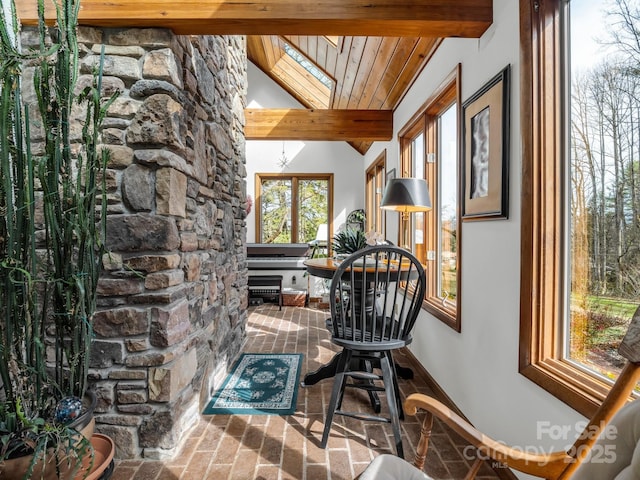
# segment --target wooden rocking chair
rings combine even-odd
[[[429,479],[422,471],[424,465],[435,415],[477,449],[480,454],[465,478],[469,480],[474,479],[484,460],[492,459],[508,467],[534,476],[550,480],[585,479],[640,479],[640,401],[633,402],[618,413],[621,408],[627,404],[631,394],[640,379],[640,306],[634,314],[626,334],[618,350],[628,361],[609,393],[584,430],[586,434],[580,435],[569,451],[559,451],[546,454],[533,454],[514,449],[484,435],[465,420],[440,402],[424,394],[412,394],[404,401],[405,414],[414,415],[421,409],[426,412],[413,466],[391,455],[381,455],[371,463],[359,478],[365,480],[400,478],[407,479]],[[600,435],[616,414],[613,424],[618,431],[619,443],[615,448],[615,461],[623,464],[583,462],[597,441],[604,446],[617,441]]]

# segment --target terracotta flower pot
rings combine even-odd
[[[115,450],[115,445],[113,441],[110,437],[96,433],[91,438],[91,444],[93,448],[93,464],[89,471],[89,473],[85,480],[97,480],[99,479],[106,480],[103,475],[110,465],[113,459]],[[75,478],[78,480],[82,479],[84,474],[91,464],[91,460],[88,456],[83,459],[83,466]]]
[[[87,391],[83,400],[83,413],[69,424],[70,428],[76,429],[83,437],[91,442],[92,450],[95,450],[97,445],[103,453],[105,444],[112,441],[102,434],[94,440],[97,434],[94,434],[95,423],[94,412],[96,404],[95,392]],[[40,460],[35,466],[31,478],[42,480],[70,480],[78,460],[66,462],[66,455],[63,448],[59,448],[58,455],[61,464],[56,468],[56,456],[52,447],[48,452],[47,457],[44,462]],[[0,463],[0,480],[18,480],[24,477],[31,463],[33,455],[27,455],[22,457],[12,458]],[[96,452],[92,472],[101,464],[104,454]],[[87,467],[91,463],[89,451],[82,462],[81,473],[86,471]],[[111,450],[111,457],[101,471],[104,471],[113,457],[113,449]],[[82,474],[73,478],[82,479]]]
[[[92,447],[91,452],[84,456],[80,469],[73,475],[75,464],[69,465],[65,462],[56,469],[55,458],[52,454],[46,464],[41,461],[36,464],[31,477],[44,480],[80,480],[84,478],[88,480],[106,480],[102,476],[112,462],[115,450],[115,444],[110,437],[97,433],[92,435],[90,442]],[[18,480],[24,478],[33,456],[25,456],[4,461],[0,466],[0,480]],[[60,476],[57,475],[60,469]],[[84,477],[88,470],[88,475]]]

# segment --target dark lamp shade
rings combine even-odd
[[[414,178],[397,178],[389,181],[386,187],[380,207],[384,209],[406,212],[418,212],[430,210],[432,207],[427,183],[424,179]]]

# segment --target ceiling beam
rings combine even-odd
[[[462,37],[479,38],[493,22],[492,0],[319,0],[315,1],[292,0],[81,0],[79,19],[81,25],[104,27],[159,27],[172,29],[176,34],[265,35],[294,35],[391,36]],[[37,2],[33,0],[16,0],[19,17],[24,25],[37,25]],[[51,2],[45,1],[47,19],[53,21],[55,14]]]
[[[245,135],[247,140],[291,140],[352,141],[387,141],[392,139],[393,131],[393,112],[389,110],[337,110],[273,109],[245,109]]]

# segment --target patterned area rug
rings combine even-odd
[[[295,412],[297,394],[298,390],[302,354],[256,354],[244,353],[240,358],[220,389],[216,392],[202,414],[268,414],[289,415]]]

